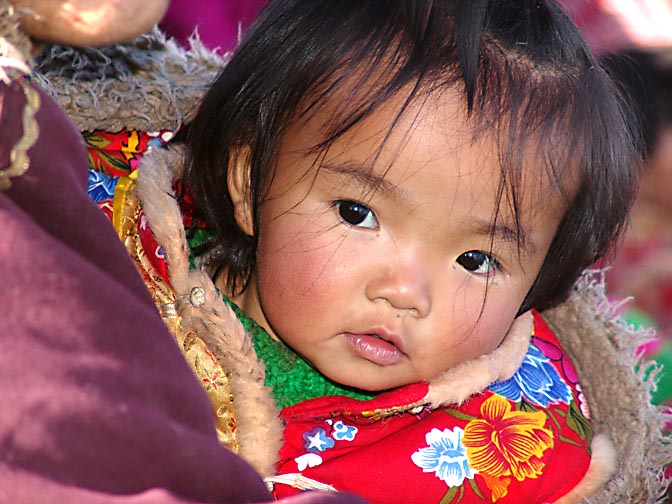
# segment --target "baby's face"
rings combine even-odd
[[[322,140],[320,125],[330,112],[326,108],[306,123],[294,125],[286,134],[269,195],[261,206],[257,263],[249,288],[236,301],[274,336],[285,342],[331,380],[360,389],[383,390],[431,378],[457,364],[492,351],[500,344],[540,269],[564,210],[531,161],[531,174],[522,187],[521,223],[524,240],[517,248],[515,219],[505,200],[498,206],[496,194],[500,176],[496,146],[489,134],[475,144],[471,139],[471,130],[464,122],[464,110],[455,96],[447,93],[412,108],[404,115],[379,154],[375,156],[401,102],[394,99],[332,145],[321,157],[305,150]],[[494,236],[490,227],[499,207]]]

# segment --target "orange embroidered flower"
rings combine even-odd
[[[511,476],[519,481],[529,478],[536,478],[540,475],[545,464],[541,459],[546,450],[553,447],[554,441],[552,430],[544,427],[547,418],[543,411],[526,412],[513,410],[510,402],[502,396],[493,395],[484,402],[481,407],[482,418],[472,420],[465,426],[463,441],[470,465],[482,475],[492,492],[493,502],[506,495]]]

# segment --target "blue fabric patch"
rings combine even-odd
[[[98,171],[89,168],[88,185],[87,191],[90,198],[97,203],[109,199],[113,199],[115,189],[119,179],[115,177],[108,176]]]

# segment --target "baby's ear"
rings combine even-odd
[[[253,218],[250,185],[250,149],[247,145],[232,150],[228,169],[227,180],[229,193],[234,206],[234,215],[239,228],[246,234],[250,236],[254,235]]]

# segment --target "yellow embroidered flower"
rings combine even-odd
[[[135,159],[135,155],[139,153],[140,137],[138,131],[134,130],[130,130],[128,133],[127,143],[122,144],[121,152],[125,159],[128,161],[132,159]]]
[[[487,485],[492,491],[493,502],[506,495],[511,476],[519,481],[529,478],[537,478],[545,465],[541,458],[546,450],[553,447],[554,441],[552,430],[544,427],[547,418],[543,411],[526,412],[513,410],[510,402],[502,396],[494,395],[484,401],[481,407],[482,418],[472,420],[465,427],[463,440],[470,466],[477,470],[485,479]]]

